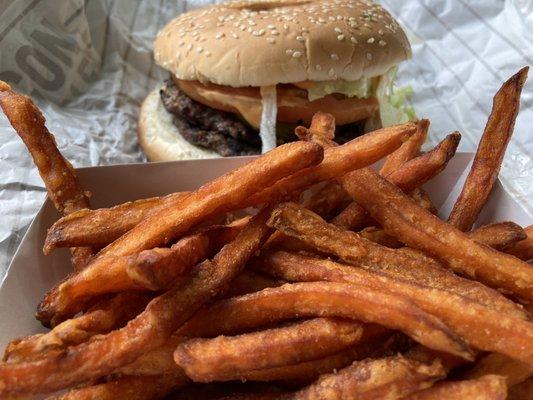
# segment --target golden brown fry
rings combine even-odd
[[[119,256],[128,255],[158,246],[168,242],[211,216],[242,207],[244,202],[257,191],[257,187],[267,187],[283,177],[301,169],[320,162],[322,155],[322,149],[313,143],[298,142],[281,146],[239,168],[232,171],[204,185],[184,198],[171,202],[164,208],[145,219],[138,225],[101,251],[87,268],[87,274],[107,267],[109,260],[109,256]],[[44,322],[50,321],[55,315],[62,315],[57,311],[68,307],[56,301],[56,295],[52,292],[43,300],[39,306],[37,317]]]
[[[351,172],[342,178],[344,187],[357,202],[370,212],[371,216],[380,223],[386,232],[396,237],[409,246],[423,251],[442,260],[453,270],[478,280],[491,286],[507,290],[527,300],[533,300],[533,269],[528,265],[513,257],[479,244],[460,231],[442,221],[413,202],[397,188],[369,169],[362,169]]]
[[[414,392],[431,386],[433,382],[445,376],[442,366],[437,362],[427,365],[400,356],[377,359],[369,359],[355,362],[350,366],[335,373],[322,376],[314,384],[286,397],[286,399],[296,400],[327,399],[341,399],[352,400],[364,398],[369,400],[376,399],[401,398]]]
[[[254,205],[266,202],[273,197],[291,197],[308,187],[319,182],[334,179],[352,170],[370,165],[396,149],[409,137],[416,131],[416,125],[412,123],[407,123],[377,130],[361,136],[343,145],[325,149],[323,161],[317,166],[308,168],[280,181],[271,187],[263,190],[249,198],[247,205]]]
[[[435,288],[442,289],[470,298],[488,307],[522,318],[528,317],[522,307],[506,298],[496,291],[492,290],[477,282],[461,278],[445,270],[438,262],[411,249],[391,249],[369,241],[352,232],[343,230],[322,220],[319,216],[292,203],[284,203],[277,207],[268,223],[286,234],[297,238],[327,254],[332,254],[351,264],[365,268],[375,270],[394,277]]]
[[[103,383],[92,386],[83,387],[78,389],[73,389],[63,395],[50,397],[46,400],[114,400],[118,399],[139,400],[151,400],[162,399],[175,390],[186,385],[189,380],[182,374],[177,373],[172,375],[166,375],[154,377],[137,376],[133,377],[123,377]]]
[[[398,170],[386,177],[387,180],[399,187],[404,191],[408,192],[420,186],[433,178],[441,172],[455,153],[460,136],[457,132],[448,136],[433,149],[401,166]],[[368,213],[360,206],[356,202],[352,203],[336,217],[331,221],[336,225],[343,228],[351,230],[359,230],[365,227],[365,223],[368,219]]]
[[[331,181],[326,184],[323,188],[312,194],[307,198],[300,202],[304,207],[311,210],[326,219],[329,219],[330,216],[336,215],[352,201],[347,194],[337,182]]]
[[[431,199],[426,191],[420,188],[415,188],[410,194],[411,198],[418,204],[423,208],[429,211],[433,214],[437,215],[437,210]]]
[[[330,145],[335,145],[333,141],[335,134],[335,119],[331,114],[322,112],[319,111],[313,115],[311,122],[310,127],[306,128],[302,126],[298,126],[295,130],[295,134],[299,137],[300,140],[305,140],[310,141],[310,137],[315,137],[322,142],[316,141],[324,148],[332,146]]]
[[[230,322],[239,324],[239,329],[253,328],[270,322],[293,317],[339,317],[359,320],[382,325],[391,329],[398,329],[417,341],[431,348],[455,354],[468,359],[471,357],[468,348],[439,320],[420,310],[412,302],[393,294],[375,290],[368,287],[356,287],[350,284],[318,282],[297,283],[269,289],[236,298],[222,301],[199,313],[182,328],[189,332],[202,332],[202,336],[208,336],[216,326],[215,334],[223,333]],[[261,311],[256,313],[247,312],[245,317],[234,322],[233,313],[238,313],[243,305]],[[231,326],[231,330],[235,331],[235,326]]]
[[[484,225],[468,233],[471,238],[477,242],[498,250],[505,248],[526,238],[526,232],[518,225],[513,222],[507,221],[508,222],[495,223]]]
[[[520,105],[520,97],[528,72],[529,67],[524,67],[507,81],[503,85],[493,98],[493,107],[483,134],[480,141],[471,169],[459,196],[448,219],[449,223],[462,231],[469,231],[475,222],[481,210],[486,202],[499,173],[506,149],[513,132],[516,118]]]
[[[533,259],[533,224],[524,229],[527,237],[523,239],[523,240],[508,247],[504,251],[510,254],[522,260],[527,261]]]
[[[60,219],[53,224],[48,231],[43,249],[45,254],[50,254],[56,247],[85,246],[103,247],[114,241],[140,223],[143,219],[168,203],[181,198],[189,193],[176,193],[163,197],[157,197],[127,202],[111,208],[103,208],[94,210],[84,209],[74,212]]]
[[[249,370],[270,368],[299,363],[331,355],[356,343],[361,337],[363,329],[361,324],[353,321],[322,318],[318,318],[307,321],[298,322],[288,326],[230,337],[222,336],[212,339],[192,339],[179,344],[174,354],[174,359],[177,364],[184,369],[188,377],[197,382],[209,382],[219,380],[219,376],[224,376],[230,374],[236,375]]]
[[[13,127],[24,143],[30,153],[48,192],[49,197],[58,211],[65,215],[90,207],[88,194],[84,191],[79,182],[75,171],[71,164],[62,156],[57,147],[54,136],[49,132],[45,125],[45,120],[41,112],[29,97],[13,92],[7,83],[0,81],[0,105]],[[95,253],[91,248],[71,248],[72,261],[76,270],[82,270]]]
[[[507,388],[505,378],[497,375],[486,375],[477,379],[461,381],[453,381],[439,382],[431,387],[403,398],[405,400],[439,400],[443,399],[450,400],[505,400],[507,397]]]
[[[454,132],[441,141],[435,148],[430,151],[403,164],[400,168],[386,176],[386,179],[393,183],[404,191],[409,192],[419,187],[440,173],[446,166],[450,159],[454,156],[461,137],[458,132]]]
[[[492,353],[486,355],[480,359],[470,368],[460,375],[462,379],[472,379],[479,378],[485,375],[496,374],[506,378],[507,386],[511,387],[523,382],[533,375],[533,368],[525,364],[507,357],[501,354],[496,353]]]
[[[177,279],[184,276],[198,263],[212,255],[226,243],[232,241],[248,220],[244,218],[228,226],[214,226],[204,229],[199,232],[183,238],[169,248],[157,248],[143,251],[137,254],[104,258],[96,267],[87,269],[63,281],[48,293],[43,302],[52,307],[61,315],[73,315],[80,311],[89,298],[106,293],[116,293],[127,290],[167,290],[175,283]]]
[[[345,282],[361,287],[370,287],[375,290],[380,290],[395,294],[411,301],[425,311],[437,317],[445,323],[472,346],[481,350],[498,352],[533,366],[533,350],[530,344],[533,340],[533,324],[529,321],[516,318],[487,308],[465,298],[442,290],[434,289],[392,278],[380,273],[360,268],[355,268],[330,261],[281,252],[268,257],[267,266],[274,275],[290,281],[320,281]]]
[[[531,395],[533,392],[533,378],[530,378],[524,382],[509,389],[508,400],[531,400]]]
[[[110,299],[105,298],[98,302],[84,314],[72,319],[63,322],[47,333],[30,336],[11,342],[5,350],[4,361],[17,362],[35,360],[42,357],[51,350],[64,350],[66,347],[83,343],[96,334],[104,334],[120,327],[140,313],[146,306],[151,298],[148,294],[137,292],[124,292]]]
[[[190,276],[182,283],[151,301],[143,312],[124,327],[107,334],[95,337],[88,342],[72,347],[56,356],[35,361],[0,365],[0,395],[23,393],[50,392],[95,378],[107,375],[117,368],[130,363],[143,354],[164,344],[174,331],[186,321],[206,302],[212,299],[217,293],[228,285],[244,266],[246,262],[261,246],[270,232],[265,223],[272,211],[267,207],[254,217],[236,239],[227,245],[210,261],[205,262],[191,272]]]
[[[426,119],[423,119],[417,122],[417,132],[395,151],[388,156],[380,170],[380,175],[386,177],[397,170],[400,169],[403,164],[416,157],[419,153],[421,148],[427,137],[430,121]]]

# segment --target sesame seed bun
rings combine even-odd
[[[216,152],[195,146],[186,141],[179,132],[178,128],[172,123],[172,115],[166,111],[163,105],[159,94],[159,90],[154,90],[144,100],[140,110],[138,125],[138,137],[140,145],[150,161],[168,161],[194,159],[200,159],[220,157]]]
[[[179,16],[165,26],[156,39],[154,49],[155,61],[179,79],[200,81],[235,87],[250,86],[267,86],[276,84],[339,79],[350,81],[381,75],[393,66],[411,56],[410,46],[405,34],[394,18],[380,6],[370,1],[339,0],[260,0],[230,2],[199,9]]]

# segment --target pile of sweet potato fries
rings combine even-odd
[[[533,294],[533,229],[505,221],[474,227],[496,179],[519,111],[520,93],[528,72],[526,67],[509,79],[495,95],[491,114],[464,187],[447,221],[439,218],[431,199],[421,186],[442,172],[454,154],[462,136],[454,131],[431,150],[422,152],[430,122],[425,120],[379,129],[339,146],[334,141],[335,122],[329,114],[317,113],[309,128],[297,127],[299,141],[281,146],[190,192],[134,201],[104,209],[90,209],[89,194],[83,190],[71,165],[60,154],[40,112],[31,100],[0,81],[0,105],[31,154],[55,206],[64,216],[49,229],[44,246],[45,254],[66,246],[72,251],[73,272],[49,291],[39,306],[36,316],[50,331],[11,341],[0,364],[0,398],[17,398],[47,393],[58,399],[506,399],[527,399],[533,392],[533,324],[529,312]],[[381,159],[386,159],[378,173],[369,167]],[[257,210],[244,218],[242,210]]]

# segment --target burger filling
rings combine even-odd
[[[330,112],[335,118],[337,125],[335,141],[343,143],[364,133],[366,124],[374,127],[405,121],[412,118],[408,109],[403,105],[408,92],[395,89],[393,85],[395,71],[391,71],[380,77],[364,79],[354,82],[341,81],[315,82],[302,82],[294,84],[280,84],[275,87],[276,97],[272,100],[276,109],[275,133],[277,145],[296,140],[294,129],[297,125],[308,125],[316,111]],[[260,127],[262,135],[265,124],[261,124],[263,101],[260,88],[251,87],[237,88],[193,81],[185,81],[173,78],[166,81],[160,93],[163,104],[167,111],[173,115],[175,124],[184,138],[194,145],[215,151],[223,156],[253,155],[261,153],[262,145],[258,131]]]

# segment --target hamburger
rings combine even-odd
[[[140,144],[150,160],[155,161],[259,154],[285,142],[296,140],[293,129],[300,124],[308,124],[316,110],[330,113],[336,118],[336,140],[341,143],[362,134],[367,129],[404,121],[410,118],[410,110],[402,104],[406,91],[394,89],[393,81],[397,65],[411,56],[410,44],[404,32],[397,22],[386,10],[370,1],[341,0],[260,0],[222,3],[182,14],[167,24],[158,34],[154,44],[155,63],[169,71],[169,77],[160,88],[149,94],[141,107],[138,132]]]

